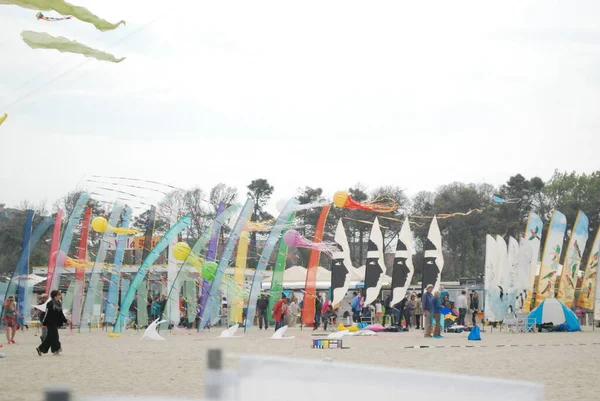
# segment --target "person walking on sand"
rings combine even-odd
[[[458,323],[458,325],[465,325],[465,318],[467,311],[468,306],[467,304],[466,291],[463,290],[459,296],[457,298],[456,305],[459,312]]]
[[[416,329],[424,329],[422,322],[423,311],[422,304],[422,295],[420,292],[417,296],[415,309],[415,313]]]
[[[285,294],[282,294],[282,298],[277,301],[273,307],[272,312],[272,316],[275,321],[275,331],[284,326],[284,318],[286,310],[287,304],[287,299]]]
[[[262,294],[258,300],[256,308],[258,312],[258,316],[259,330],[263,330],[263,322],[265,330],[268,330],[268,325],[267,312],[269,300],[266,294]]]
[[[57,290],[53,290],[50,295],[52,300],[46,305],[46,311],[43,323],[47,329],[47,333],[46,337],[40,346],[36,348],[38,355],[46,354],[50,349],[54,355],[59,355],[62,349],[59,337],[58,328],[68,322],[68,320],[64,315],[62,308],[62,296],[61,292]]]
[[[300,309],[297,298],[293,295],[292,298],[290,305],[288,307],[288,313],[289,311],[288,320],[289,320],[288,325],[290,327],[295,327],[297,321],[300,313]]]
[[[424,320],[424,337],[428,338],[432,337],[432,328],[431,321],[433,314],[433,297],[432,292],[434,287],[432,284],[428,284],[426,288],[426,292],[424,294],[422,298],[422,305]]]
[[[433,337],[436,338],[442,338],[441,333],[441,314],[442,304],[440,298],[440,292],[438,291],[434,294],[433,301],[433,314],[435,322],[434,334]]]
[[[471,299],[470,309],[472,310],[472,321],[473,327],[477,325],[477,320],[476,322],[477,315],[479,311],[479,297],[477,292],[473,292]]]
[[[17,317],[24,318],[18,313],[14,297],[10,295],[3,304],[3,311],[1,320],[6,327],[6,336],[8,344],[16,344],[14,338],[16,333],[17,325]]]

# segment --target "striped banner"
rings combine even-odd
[[[538,306],[547,298],[555,298],[555,282],[559,267],[563,244],[567,223],[565,215],[555,209],[552,216],[549,229],[546,237],[539,274],[537,282],[536,291],[535,305]]]
[[[584,249],[588,239],[589,233],[589,220],[583,212],[579,210],[569,241],[564,257],[562,271],[559,283],[557,297],[564,305],[571,309],[573,305],[575,296],[575,292]]]

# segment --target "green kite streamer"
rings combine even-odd
[[[14,5],[29,9],[45,11],[54,11],[64,16],[70,16],[83,22],[89,23],[95,26],[98,30],[103,31],[113,30],[117,28],[122,24],[126,24],[123,20],[115,24],[109,22],[98,17],[85,8],[67,3],[63,0],[0,0],[0,4]]]
[[[116,63],[122,62],[126,58],[117,58],[113,55],[87,46],[76,41],[70,40],[64,37],[55,37],[50,34],[30,31],[23,31],[21,34],[23,41],[30,47],[34,49],[54,49],[63,52],[79,54],[102,61],[106,61]]]

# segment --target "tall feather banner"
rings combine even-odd
[[[537,283],[535,303],[537,307],[547,298],[555,298],[555,284],[559,267],[562,250],[567,223],[565,215],[555,209],[552,216],[549,229],[545,241],[540,270]]]
[[[321,253],[322,252],[315,248],[311,248],[307,269],[307,273],[305,285],[305,294],[303,302],[302,319],[302,323],[305,325],[312,325],[314,322],[316,312],[315,308],[316,294],[316,281],[320,258]],[[313,239],[313,243],[318,243],[322,242],[325,224],[331,205],[325,205],[322,209],[317,222]]]

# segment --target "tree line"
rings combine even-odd
[[[359,183],[345,190],[357,201],[373,201],[383,194],[393,199],[400,205],[396,211],[380,215],[386,250],[391,253],[404,218],[409,217],[415,240],[415,281],[419,280],[423,259],[423,249],[432,215],[473,212],[467,216],[455,216],[438,220],[443,240],[445,262],[443,280],[457,280],[461,278],[479,279],[484,273],[485,235],[489,233],[518,238],[524,231],[529,211],[535,211],[545,222],[542,241],[548,229],[548,223],[553,209],[559,210],[567,216],[567,242],[578,211],[582,210],[590,219],[590,237],[584,259],[600,222],[600,170],[590,174],[556,171],[547,182],[538,177],[527,178],[520,174],[512,176],[500,186],[483,183],[474,184],[455,182],[441,186],[434,191],[421,191],[410,197],[400,185],[383,186],[371,189]],[[182,235],[183,240],[194,240],[214,218],[220,203],[226,207],[242,200],[236,188],[220,183],[207,192],[198,187],[170,192],[157,207],[159,211],[155,225],[157,236],[168,230],[169,211],[176,210],[182,215],[191,216],[192,224]],[[332,208],[327,220],[324,239],[332,241],[338,219],[344,219],[354,265],[358,267],[363,264],[366,256],[366,246],[375,214],[367,211]],[[10,213],[0,211],[0,273],[11,273],[19,256],[26,209],[33,208],[38,210],[36,224],[46,210],[23,201],[16,209],[10,209]],[[247,187],[247,196],[256,200],[251,221],[268,221],[274,217],[265,209],[275,191],[266,178],[259,178],[252,181]],[[297,211],[295,224],[304,236],[311,239],[321,209]],[[296,196],[302,204],[325,201],[322,188],[306,186],[298,189]],[[30,260],[31,265],[47,265],[50,231],[32,252]],[[257,262],[261,241],[266,238],[266,233],[251,232],[248,266],[253,268]],[[79,195],[78,191],[73,191],[55,203],[52,209],[62,208],[69,215]],[[287,263],[307,265],[309,251],[304,249],[291,250]],[[131,225],[143,231],[148,223],[148,211],[136,215]],[[107,211],[98,201],[90,200],[94,215],[106,215]],[[92,235],[90,249],[98,248],[99,235]],[[492,199],[494,195],[512,202],[499,204]],[[329,266],[328,258],[323,254],[320,265]]]

